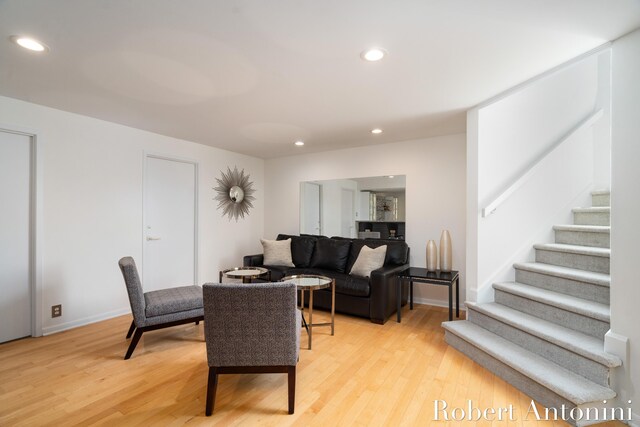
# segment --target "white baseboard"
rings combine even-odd
[[[449,308],[448,301],[445,301],[437,299],[420,298],[414,297],[414,303],[417,304],[429,305],[433,306]],[[465,306],[463,301],[460,301],[460,310],[466,311],[466,306]],[[454,302],[454,310],[455,308],[455,300]]]
[[[46,327],[43,327],[42,332],[44,336],[86,325],[126,314],[131,313],[130,307],[127,307],[97,315],[87,317],[68,322]]]

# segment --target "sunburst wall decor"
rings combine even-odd
[[[227,167],[227,172],[221,171],[221,178],[215,178],[219,185],[213,189],[218,193],[215,198],[218,202],[218,209],[223,209],[222,216],[228,215],[229,221],[234,218],[237,222],[240,217],[243,219],[246,213],[248,215],[250,208],[254,208],[251,202],[255,200],[254,194],[253,182],[249,181],[250,175],[245,175],[244,170],[238,171],[237,166],[233,170]]]

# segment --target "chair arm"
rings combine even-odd
[[[379,269],[372,271],[370,277],[370,319],[376,323],[384,324],[388,318],[397,308],[397,293],[398,274],[409,267],[409,263],[397,266],[385,266]]]
[[[247,267],[252,266],[262,266],[263,264],[264,258],[263,254],[258,254],[254,255],[248,255],[243,257],[243,266]]]

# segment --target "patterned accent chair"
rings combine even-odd
[[[204,326],[209,370],[206,403],[206,415],[210,416],[213,411],[219,374],[262,373],[288,373],[288,414],[294,414],[296,367],[299,355],[301,326],[301,314],[296,305],[297,298],[295,283],[278,283],[232,284],[207,284],[203,285],[204,307]]]
[[[128,340],[135,333],[124,358],[126,360],[130,358],[143,333],[150,331],[193,322],[197,325],[203,318],[204,312],[203,307],[202,288],[198,286],[186,286],[143,292],[136,265],[132,257],[125,257],[119,260],[119,266],[123,275],[127,290],[133,316],[133,320],[126,337]]]

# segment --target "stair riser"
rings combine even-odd
[[[536,249],[536,253],[535,258],[537,262],[555,265],[602,273],[609,274],[610,270],[610,261],[608,257],[603,257],[554,251],[540,249]]]
[[[555,242],[565,244],[577,245],[593,247],[610,248],[610,237],[609,233],[600,233],[576,231],[556,230],[555,233]]]
[[[595,207],[609,207],[610,205],[610,194],[598,194],[596,195],[592,195],[592,206]]]
[[[606,212],[573,212],[574,222],[575,225],[591,225],[606,226],[610,226],[610,213]]]
[[[476,347],[465,340],[450,332],[445,330],[445,340],[448,344],[491,372],[498,376],[533,399],[540,404],[548,408],[557,408],[559,414],[562,404],[568,411],[577,406],[539,383],[533,380],[481,350]],[[519,418],[524,420],[525,414],[519,414]],[[534,415],[530,415],[528,419],[536,420]]]
[[[589,283],[563,278],[525,270],[516,269],[515,278],[517,282],[535,286],[544,289],[570,295],[605,304],[610,304],[610,292],[608,287],[596,285]]]
[[[495,292],[495,301],[519,311],[535,316],[560,325],[579,331],[598,338],[603,339],[610,326],[608,322],[604,322],[590,317],[568,311],[536,301],[515,295],[496,289]]]
[[[600,385],[607,387],[609,386],[609,368],[603,365],[529,333],[525,330],[517,328],[492,317],[479,312],[472,307],[468,307],[467,317],[470,321],[516,344],[525,349],[541,356]]]

